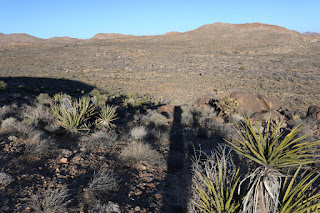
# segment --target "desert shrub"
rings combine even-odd
[[[68,192],[67,186],[65,185],[64,185],[60,188],[47,189],[42,193],[38,192],[30,195],[31,196],[27,199],[27,203],[30,208],[36,212],[41,213],[54,213],[52,212],[62,213],[67,212],[67,206],[69,202],[70,201],[66,199],[69,197]]]
[[[244,71],[246,68],[242,66],[240,67],[239,68],[240,71]]]
[[[35,106],[25,105],[22,111],[22,116],[25,122],[26,122],[32,125],[40,125],[44,126],[52,124],[54,121],[54,117],[48,108],[42,104],[38,103],[39,104],[33,105]]]
[[[6,186],[13,182],[13,180],[12,176],[4,172],[0,172],[0,185],[2,185]]]
[[[117,136],[116,132],[109,130],[100,130],[98,131],[97,131],[88,136],[84,137],[81,139],[80,146],[82,150],[91,151],[98,149],[106,149],[110,147],[115,144],[116,141],[118,136]]]
[[[249,184],[248,191],[242,203],[244,212],[257,212],[258,209],[269,212],[275,212],[279,206],[279,196],[281,189],[281,178],[287,174],[287,170],[291,167],[315,163],[314,155],[312,154],[312,150],[320,145],[320,141],[300,142],[309,135],[305,135],[297,138],[297,136],[301,127],[299,126],[295,127],[292,131],[284,135],[281,131],[282,122],[279,123],[271,128],[271,119],[268,120],[262,132],[257,122],[256,123],[256,128],[254,128],[253,122],[247,117],[241,126],[236,124],[239,137],[237,138],[233,138],[233,142],[228,142],[238,154],[251,160],[257,164],[257,167],[245,177],[243,181],[248,180]],[[301,202],[308,202],[311,197],[305,197]]]
[[[113,170],[108,168],[102,168],[96,173],[94,173],[93,177],[86,190],[90,193],[91,193],[97,198],[105,200],[113,192],[117,189],[118,185],[117,179],[116,178],[113,173]]]
[[[112,122],[118,119],[116,111],[116,107],[108,105],[107,106],[100,109],[99,116],[97,120],[96,119],[96,123],[98,127],[111,129],[112,128],[116,126]]]
[[[57,153],[57,145],[54,140],[49,138],[47,139],[42,139],[40,138],[26,147],[26,154],[30,155],[35,156],[42,159],[52,157]]]
[[[94,210],[95,213],[121,213],[121,211],[119,205],[110,201],[106,204],[101,204],[99,203],[95,205]]]
[[[0,92],[5,90],[7,86],[7,85],[2,79],[0,82]]]
[[[11,112],[12,110],[10,105],[6,105],[2,107],[0,107],[0,121],[1,121],[7,117]]]
[[[43,104],[50,104],[52,102],[52,98],[46,93],[41,93],[37,96],[36,100],[37,98],[38,103]]]
[[[134,139],[138,140],[142,140],[146,137],[147,133],[147,131],[145,127],[143,126],[139,126],[132,128],[130,132],[130,134]]]
[[[122,105],[127,108],[133,108],[144,107],[149,104],[152,104],[153,102],[152,98],[150,96],[144,95],[132,94],[128,94],[123,100],[123,101]]]
[[[12,117],[10,117],[2,121],[1,126],[1,128],[10,129],[12,129],[16,127],[19,122],[16,118]]]
[[[91,92],[92,97],[91,100],[97,108],[101,108],[105,107],[106,102],[108,99],[108,98],[101,94],[99,90],[95,89],[94,88]]]
[[[204,122],[205,133],[208,138],[216,136],[218,136],[225,139],[229,139],[230,135],[233,135],[235,130],[234,130],[233,126],[228,125],[222,122],[217,119],[207,118]]]
[[[210,156],[207,156],[205,160],[201,160],[200,155],[194,159],[192,168],[193,174],[191,194],[192,194],[191,200],[189,207],[190,212],[238,212],[240,209],[241,200],[237,193],[237,189],[240,183],[240,171],[233,162],[231,154],[226,147],[220,147],[218,151],[213,152]]]
[[[152,149],[150,145],[142,142],[138,142],[134,141],[124,147],[121,153],[120,154],[120,159],[125,163],[131,165],[129,166],[134,166],[143,161],[147,163],[152,166],[156,166],[160,163],[157,151]]]
[[[70,96],[63,94],[58,94],[54,96],[54,102],[51,109],[56,118],[58,124],[65,129],[68,133],[76,132],[80,130],[88,130],[90,124],[88,121],[95,112],[95,106],[91,103],[89,98],[85,96],[77,100],[72,100]]]
[[[157,126],[163,126],[167,124],[168,124],[168,120],[165,116],[161,114],[156,112],[156,111],[149,110],[147,114],[143,116],[142,120],[146,122],[150,122],[156,125]]]
[[[236,99],[229,97],[225,97],[214,101],[213,104],[215,108],[215,109],[218,113],[218,115],[227,115],[235,113],[237,113],[236,108],[238,105],[238,103]]]
[[[181,107],[182,111],[181,116],[181,121],[180,121],[182,125],[188,126],[192,126],[192,125],[194,122],[195,117],[194,114],[195,114],[194,109],[189,106],[183,106]]]

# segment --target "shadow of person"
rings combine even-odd
[[[187,150],[185,140],[183,133],[183,126],[181,123],[181,118],[182,110],[178,105],[174,109],[174,117],[172,127],[170,133],[170,140],[169,151],[167,161],[167,174],[164,181],[164,189],[165,191],[163,201],[162,212],[169,212],[182,213],[187,211],[188,198],[187,194],[189,190],[188,189],[190,186],[190,169],[188,165]]]

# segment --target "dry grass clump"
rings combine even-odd
[[[129,166],[134,166],[143,161],[147,163],[152,166],[157,166],[155,165],[159,164],[159,160],[157,151],[152,149],[150,145],[142,142],[138,142],[134,141],[124,147],[121,153],[120,154],[120,159],[125,163],[131,165]]]
[[[110,196],[112,192],[114,192],[118,187],[118,183],[116,178],[113,173],[113,170],[109,168],[102,168],[96,173],[94,173],[94,175],[86,190],[88,192],[92,194],[96,197],[102,200],[104,200]]]
[[[1,126],[1,128],[8,129],[12,129],[16,127],[19,122],[16,118],[12,117],[10,117],[2,121]]]
[[[142,140],[146,137],[147,133],[147,131],[145,127],[143,126],[139,126],[132,128],[130,132],[130,134],[134,139],[138,140]]]
[[[42,193],[38,192],[34,194],[31,194],[27,201],[28,206],[33,210],[38,213],[62,213],[67,212],[67,206],[70,201],[70,200],[66,199],[69,197],[68,193],[68,189],[66,185],[63,185],[63,186],[59,188],[47,189]]]
[[[97,131],[88,136],[82,138],[80,144],[79,144],[82,149],[82,150],[91,151],[98,149],[106,149],[110,147],[115,144],[116,140],[117,140],[118,136],[115,131],[109,130],[101,130]]]
[[[54,117],[50,111],[48,107],[47,107],[42,104],[38,103],[39,104],[33,105],[35,106],[25,105],[22,111],[22,116],[25,122],[26,122],[32,125],[39,125],[43,126],[52,125],[50,124],[54,123]]]
[[[12,176],[4,172],[0,172],[0,185],[2,185],[6,186],[13,182],[13,180]]]
[[[13,110],[11,106],[10,105],[6,105],[1,107],[0,108],[0,121],[1,121],[7,117],[11,112],[12,114],[12,110]]]
[[[54,156],[57,152],[57,146],[56,142],[52,139],[48,138],[49,139],[44,139],[40,138],[26,147],[26,154],[33,156],[35,156],[41,159],[49,158]]]
[[[110,201],[106,204],[101,204],[99,203],[95,205],[94,210],[95,213],[121,213],[121,211],[119,205]]]

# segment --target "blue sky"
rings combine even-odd
[[[66,36],[80,38],[89,38],[98,33],[117,33],[137,35],[153,35],[162,34],[172,31],[176,31],[183,32],[194,29],[203,25],[217,22],[234,23],[243,23],[260,22],[282,26],[300,32],[311,31],[320,32],[320,0],[293,0],[289,1],[285,0],[257,0],[253,1],[239,0],[186,0],[182,1],[166,0],[58,0],[0,0],[0,32],[5,34],[14,33],[25,33],[42,38],[48,38],[56,36]]]

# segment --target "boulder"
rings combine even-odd
[[[310,106],[308,109],[307,113],[307,117],[311,117],[315,119],[319,119],[320,121],[320,107],[318,106]]]
[[[279,101],[276,101],[275,99],[258,94],[256,94],[250,91],[235,91],[237,92],[233,92],[230,96],[231,98],[236,100],[237,102],[236,110],[241,113],[246,114],[249,116],[253,115],[254,113],[261,112],[267,112],[272,110],[277,111],[280,107]]]

